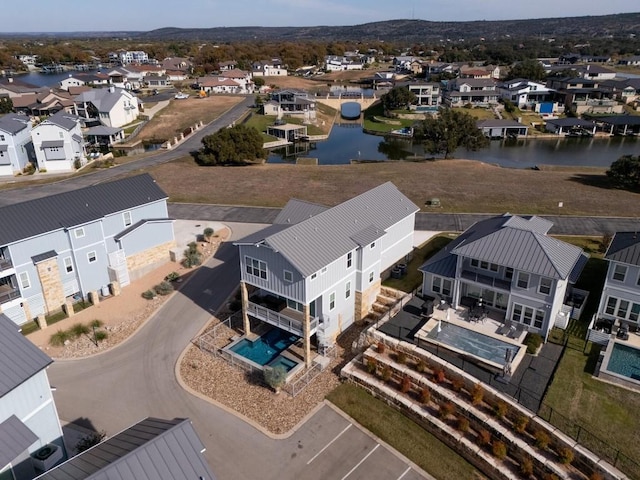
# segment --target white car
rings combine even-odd
[[[179,92],[173,97],[176,99],[185,99],[189,98],[189,94],[183,93],[184,92]]]

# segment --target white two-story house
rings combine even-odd
[[[516,78],[502,83],[498,86],[498,91],[502,99],[511,101],[517,107],[521,109],[528,109],[543,114],[550,114],[558,112],[559,108],[559,104],[553,100],[554,90],[549,88],[542,83],[520,78]]]
[[[279,58],[273,58],[273,59],[254,62],[252,65],[252,73],[255,78],[261,76],[265,77],[276,76],[287,76],[288,74],[287,69]]]
[[[33,128],[32,133],[33,144],[39,170],[50,172],[65,172],[72,171],[86,164],[85,144],[82,133],[82,119],[74,115],[62,111],[51,116]]]
[[[0,312],[0,446],[0,479],[32,479],[36,474],[36,466],[30,456],[45,446],[51,451],[50,464],[65,458],[63,435],[46,370],[53,360],[21,334],[17,325]]]
[[[353,323],[365,317],[380,291],[382,275],[398,261],[405,262],[413,247],[414,214],[420,209],[392,184],[388,182],[332,208],[295,200],[291,200],[280,213],[273,225],[236,243],[239,247],[245,332],[251,333],[250,320],[269,323],[303,338],[305,349],[305,361],[308,366],[311,361],[311,339],[315,335],[319,347],[334,345],[338,335]]]
[[[607,274],[597,314],[599,318],[630,325],[637,330],[640,323],[640,235],[636,232],[616,232],[607,250],[605,257],[609,262]]]
[[[497,82],[491,78],[458,78],[450,82],[444,96],[444,100],[447,105],[451,107],[459,107],[469,104],[476,106],[488,107],[497,104],[499,96],[496,86]]]
[[[32,127],[31,121],[29,117],[22,115],[12,114],[8,114],[0,117],[0,176],[11,176],[22,172],[30,160],[30,152],[32,153],[31,135]]]
[[[73,308],[73,303],[92,297],[99,300],[99,295],[117,294],[129,283],[170,260],[170,250],[175,247],[172,219],[168,218],[166,195],[150,175],[145,174],[0,207],[0,310],[18,325],[58,311],[62,308]]]
[[[553,223],[536,216],[523,217],[506,214],[477,222],[420,267],[423,274],[422,294],[436,296],[451,303],[454,308],[481,299],[483,304],[492,311],[504,313],[504,318],[526,330],[540,334],[545,340],[551,328],[562,320],[568,321],[572,308],[564,305],[572,298],[578,303],[583,292],[574,292],[572,286],[577,280],[588,258],[580,248],[546,236]]]
[[[88,119],[98,119],[104,126],[117,128],[128,124],[136,120],[139,114],[139,106],[138,97],[126,89],[121,89],[113,87],[108,88],[94,89],[84,92],[75,97],[74,101],[76,115]]]

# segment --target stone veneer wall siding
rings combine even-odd
[[[138,279],[160,266],[170,261],[170,250],[176,247],[176,243],[175,240],[151,248],[126,257],[129,274],[131,281]]]
[[[41,285],[45,302],[46,309],[48,313],[54,312],[62,308],[65,301],[64,289],[60,278],[60,274],[56,257],[37,263],[36,267]]]
[[[365,318],[371,309],[372,303],[368,299],[372,297],[375,298],[381,287],[381,280],[379,279],[372,283],[368,288],[361,292],[355,292],[354,322],[360,322]]]

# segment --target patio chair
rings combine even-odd
[[[512,323],[510,319],[505,319],[505,321],[503,325],[498,329],[497,333],[501,335],[505,335],[509,333],[511,331]]]

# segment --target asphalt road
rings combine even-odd
[[[234,415],[186,392],[178,384],[174,371],[179,355],[220,306],[224,303],[239,281],[237,249],[229,242],[222,244],[215,256],[195,273],[190,281],[177,293],[130,339],[112,350],[90,358],[55,362],[48,370],[51,383],[56,389],[54,395],[60,418],[64,420],[87,425],[112,435],[148,416],[190,418],[206,447],[206,457],[218,479],[356,479],[416,479],[425,477],[405,459],[394,453],[325,405],[290,437],[282,440],[273,440]],[[260,227],[231,224],[233,240],[241,238]]]

